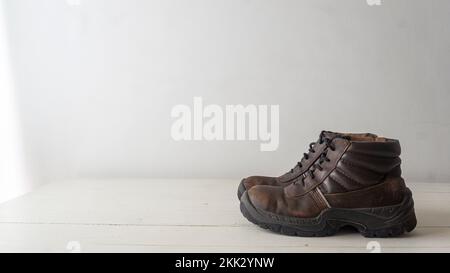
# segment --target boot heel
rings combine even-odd
[[[401,235],[406,232],[411,232],[416,227],[417,223],[411,191],[408,188],[406,195],[402,203],[396,206],[377,209],[372,209],[371,213],[374,217],[368,221],[364,229],[358,231],[365,237],[392,237]]]
[[[381,228],[375,229],[371,229],[369,228],[365,230],[359,230],[361,234],[365,237],[373,238],[376,237],[381,237],[379,238],[388,237],[394,237],[399,236],[405,233],[406,232],[411,232],[416,226],[417,222],[414,210],[412,210],[402,222],[389,226]]]

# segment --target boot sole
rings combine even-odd
[[[411,191],[408,188],[405,197],[401,203],[397,205],[382,207],[350,209],[334,208],[330,208],[323,211],[316,217],[312,218],[306,218],[292,217],[274,214],[257,208],[252,204],[246,191],[242,196],[240,206],[242,214],[251,222],[265,229],[268,229],[274,232],[292,236],[311,237],[317,237],[330,236],[335,234],[342,228],[346,226],[350,226],[354,228],[365,237],[373,238],[374,237],[395,237],[411,231],[416,227],[417,222],[414,210],[414,204]]]

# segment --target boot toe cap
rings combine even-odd
[[[278,194],[282,193],[282,189],[279,187],[263,185],[259,185],[253,187],[247,191],[250,202],[252,203],[254,207],[263,210],[271,212],[277,212],[277,203],[279,198]]]
[[[259,185],[276,185],[277,183],[277,181],[275,177],[257,176],[251,176],[249,177],[244,179],[243,181],[244,187],[248,190],[253,187]]]

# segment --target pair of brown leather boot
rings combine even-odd
[[[238,196],[241,202],[240,206],[242,214],[250,221],[262,227],[282,234],[302,236],[323,236],[332,235],[345,226],[353,227],[366,237],[384,237],[397,236],[413,230],[417,226],[412,195],[401,176],[400,144],[398,140],[379,137],[373,134],[352,134],[323,131],[316,142],[310,143],[308,151],[297,165],[287,173],[278,177],[251,176],[242,180],[238,189]]]

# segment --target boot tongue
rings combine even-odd
[[[327,131],[322,131],[321,135],[322,141],[325,137],[326,138],[330,140],[334,139],[335,138],[346,138],[343,134],[335,132]]]
[[[338,135],[339,135],[339,133],[328,131],[322,131],[321,136],[322,136],[326,138],[331,139]]]
[[[321,133],[321,137],[318,142],[324,141],[328,143],[334,142],[334,140],[339,139],[341,139],[349,141],[351,140],[351,137],[348,135],[340,133],[328,131],[324,131]]]

